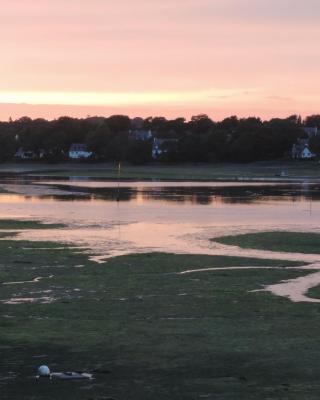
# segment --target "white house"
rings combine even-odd
[[[300,158],[304,159],[308,159],[316,157],[315,156],[315,154],[311,152],[308,146],[306,146],[302,151],[300,154]]]
[[[72,144],[69,150],[69,158],[72,159],[87,159],[91,157],[93,153],[90,151],[88,151],[87,145],[82,143],[76,143]]]
[[[297,140],[297,142],[293,145],[292,152],[292,158],[299,159],[311,159],[317,156],[313,153],[312,153],[309,147],[309,139],[301,138]]]
[[[37,158],[37,154],[34,151],[30,150],[25,150],[24,148],[20,147],[16,152],[14,156],[15,159],[26,160],[34,160]]]

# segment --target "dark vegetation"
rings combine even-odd
[[[318,378],[320,374],[318,336],[320,321],[318,304],[296,304],[268,293],[250,291],[281,280],[300,276],[307,272],[281,269],[236,270],[198,273],[179,275],[181,271],[208,267],[255,266],[286,266],[299,264],[284,261],[216,256],[159,254],[130,255],[111,259],[104,265],[91,263],[85,254],[54,243],[1,240],[0,245],[1,262],[0,267],[0,390],[2,400],[30,400],[183,399],[207,398],[212,399],[317,399],[320,393]],[[49,364],[52,370],[82,370],[94,372],[95,380],[90,382],[64,382],[35,379],[36,367],[42,364]],[[9,304],[2,302],[14,298],[35,298],[35,303]],[[32,281],[38,275],[44,278],[36,283],[15,284],[5,285],[6,282]],[[45,304],[46,298],[53,298],[51,303]]]
[[[65,225],[61,224],[49,224],[43,223],[39,221],[29,220],[24,220],[20,221],[7,219],[0,219],[0,230],[11,230],[32,229],[57,229],[65,227]]]
[[[182,118],[168,120],[162,117],[151,117],[146,119],[136,118],[132,120],[128,116],[116,115],[107,118],[99,117],[91,117],[84,119],[77,119],[64,117],[51,121],[24,117],[14,121],[0,122],[0,162],[12,160],[18,148],[33,152],[38,155],[42,154],[41,160],[45,162],[62,162],[68,158],[68,151],[72,143],[85,143],[94,154],[92,161],[128,161],[134,163],[145,163],[151,161],[152,138],[146,141],[136,140],[130,132],[136,129],[152,131],[154,137],[165,139],[174,139],[167,143],[167,152],[158,158],[157,161],[172,162],[247,162],[279,159],[289,156],[292,145],[298,137],[306,136],[302,129],[302,125],[320,127],[320,116],[311,116],[302,121],[300,117],[294,116],[284,119],[272,119],[267,122],[255,117],[239,119],[235,115],[219,122],[215,122],[205,115],[193,116],[189,122]],[[311,147],[314,151],[319,153],[320,147],[320,140],[318,136],[311,140]]]
[[[297,253],[320,254],[320,233],[294,232],[287,232],[275,231],[273,232],[264,232],[244,234],[231,236],[227,236],[215,238],[212,240],[224,244],[238,246],[244,248],[249,248],[263,250],[267,250],[285,252]]]

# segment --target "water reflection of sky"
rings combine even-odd
[[[26,195],[24,200],[47,199],[67,201],[83,201],[93,202],[103,201],[132,202],[143,204],[153,201],[165,203],[176,203],[181,204],[186,203],[208,205],[219,202],[232,204],[239,203],[271,202],[288,201],[320,201],[320,184],[286,184],[236,183],[182,182],[110,182],[56,181],[37,183],[23,181],[1,185],[8,191]],[[12,197],[12,201],[24,201],[19,197]],[[4,195],[0,201],[6,201]]]
[[[190,186],[177,183],[148,185],[144,183],[118,188],[117,182],[110,186],[96,187],[92,184],[86,186],[81,182],[78,186],[62,184],[58,185],[20,184],[10,182],[11,189],[22,194],[0,194],[0,218],[23,218],[65,223],[69,227],[63,230],[23,232],[20,237],[27,239],[40,239],[71,242],[83,246],[89,246],[95,254],[106,255],[119,255],[133,252],[160,251],[211,254],[226,254],[243,255],[240,249],[227,249],[222,245],[210,242],[210,238],[221,235],[264,230],[279,230],[320,231],[320,196],[319,185],[283,185],[239,184],[234,186],[229,184],[212,184],[194,183]],[[263,252],[248,253],[255,256]]]

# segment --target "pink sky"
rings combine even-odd
[[[0,119],[24,116],[54,118],[61,115],[81,116],[120,113],[136,116],[164,115],[168,117],[189,116],[204,112],[216,119],[235,114],[242,116],[256,115],[266,118],[298,113],[303,115],[320,112],[320,81],[318,72],[320,63],[320,0],[209,0],[11,0],[1,4],[0,19],[0,48],[2,56],[0,66]]]

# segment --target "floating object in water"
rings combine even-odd
[[[51,374],[49,367],[45,365],[43,365],[38,368],[38,378],[48,378],[52,379],[69,380],[93,379],[93,375],[89,373],[83,372],[52,372]]]

